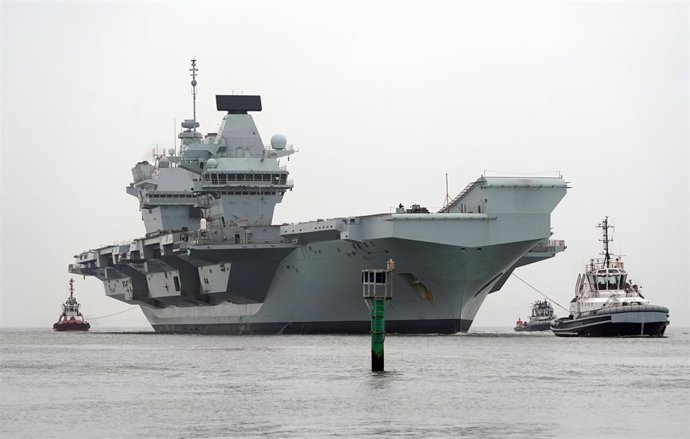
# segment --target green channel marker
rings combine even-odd
[[[372,269],[362,270],[363,297],[370,311],[371,323],[371,365],[372,371],[384,371],[384,351],[385,329],[385,309],[388,303],[392,298],[392,274],[395,268],[395,263],[392,259],[387,262],[386,269]]]
[[[371,318],[371,353],[372,371],[384,371],[384,352],[385,330],[385,311],[386,299],[374,299],[370,310]]]

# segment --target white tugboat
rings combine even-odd
[[[555,320],[551,326],[552,331],[559,336],[632,336],[639,335],[662,336],[669,322],[669,308],[650,304],[640,292],[640,287],[629,280],[620,256],[611,261],[608,243],[612,241],[609,235],[610,227],[607,216],[599,226],[603,230],[604,258],[592,259],[586,268],[586,272],[578,276],[576,284],[576,294],[570,305],[570,313],[568,317]]]
[[[74,289],[74,280],[70,278],[69,287],[70,296],[62,306],[62,312],[59,318],[58,322],[54,323],[53,328],[56,331],[89,331],[90,325],[84,318],[80,311],[80,305],[74,297],[73,295]]]
[[[556,318],[553,308],[547,300],[539,300],[532,303],[531,314],[528,321],[522,321],[520,317],[516,322],[514,329],[516,332],[539,331],[546,331],[550,330],[551,321]]]

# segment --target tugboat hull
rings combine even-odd
[[[663,336],[666,328],[669,323],[668,318],[669,308],[653,305],[626,305],[602,309],[591,315],[578,318],[562,318],[553,322],[550,329],[558,336],[572,337],[581,336],[603,337],[624,336]]]
[[[513,329],[517,332],[522,332],[543,331],[547,331],[551,329],[551,321],[547,320],[548,321],[543,321],[532,323],[528,323],[521,326],[517,326]]]
[[[87,331],[90,329],[90,325],[88,322],[76,321],[72,322],[68,321],[66,322],[58,322],[53,325],[53,330],[58,331]]]

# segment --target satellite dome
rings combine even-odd
[[[276,134],[271,137],[271,144],[272,148],[276,150],[280,150],[285,149],[287,141],[285,136],[281,134]]]
[[[175,150],[174,148],[170,148],[168,151],[168,153],[171,157],[172,156],[175,154]]]
[[[207,160],[206,165],[208,169],[213,169],[217,167],[218,165],[218,163],[216,159],[211,158]]]

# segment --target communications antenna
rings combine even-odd
[[[445,176],[446,190],[446,194],[444,202],[444,207],[448,207],[451,202],[452,201],[449,195],[448,180],[448,173],[446,173]]]

